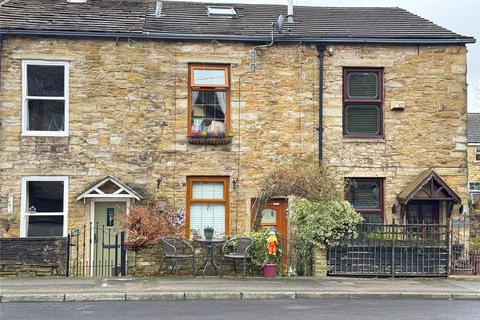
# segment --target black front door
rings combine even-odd
[[[416,200],[418,201],[410,201],[407,206],[407,224],[439,224],[439,210],[438,201]]]

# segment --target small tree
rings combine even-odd
[[[175,232],[172,225],[169,221],[166,215],[161,212],[158,207],[152,206],[134,206],[130,208],[129,213],[124,215],[124,226],[127,231],[125,242],[127,249],[136,251],[149,246],[158,242],[162,236]]]
[[[132,206],[129,210],[129,212],[123,215],[123,224],[126,231],[125,245],[127,249],[134,251],[134,265],[137,266],[137,253],[142,249],[155,244],[160,240],[162,236],[174,234],[181,228],[179,220],[179,210],[167,209],[167,205],[147,205],[145,206]]]
[[[303,159],[295,159],[292,163],[281,166],[269,173],[263,182],[262,187],[254,203],[255,211],[254,213],[255,217],[252,229],[254,230],[259,226],[261,215],[259,214],[269,200],[276,197],[294,196],[300,198],[316,202],[323,202],[328,200],[341,198],[342,192],[339,186],[340,182],[334,169],[318,162],[313,156],[309,156]]]

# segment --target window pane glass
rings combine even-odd
[[[236,15],[236,11],[231,7],[208,7],[208,14],[211,15],[221,15],[232,16]]]
[[[261,220],[260,224],[276,224],[277,220],[277,215],[276,210],[270,209],[271,208],[266,208],[262,210],[261,215]]]
[[[39,213],[44,212],[48,212],[52,213],[57,212],[63,212],[64,192],[64,181],[27,181],[27,210],[37,212]]]
[[[194,69],[193,71],[194,85],[218,85],[225,86],[226,83],[225,78],[225,70]]]
[[[355,209],[380,209],[380,187],[378,182],[372,181],[360,181],[352,180],[349,190],[349,200],[352,205]]]
[[[64,216],[28,216],[28,230],[27,235],[28,237],[43,236],[63,236],[63,222]]]
[[[416,224],[420,223],[419,218],[419,210],[418,205],[408,205],[407,212],[407,223],[412,224]]]
[[[469,190],[472,191],[480,191],[480,181],[472,181],[474,182],[469,182]]]
[[[226,97],[226,92],[222,91],[192,91],[192,132],[206,131],[212,135],[220,135],[226,133],[226,127],[225,123],[226,119],[226,110],[227,106]]]
[[[382,221],[381,214],[371,213],[362,213],[361,215],[364,219],[364,223],[382,223]]]
[[[224,182],[192,182],[192,199],[224,199]]]
[[[27,94],[30,96],[39,96],[62,97],[64,96],[64,66],[56,66],[34,65],[27,65]]]
[[[479,161],[480,161],[480,146],[477,146],[476,149],[476,160]]]
[[[347,78],[347,83],[348,90],[347,94],[349,99],[378,99],[378,77],[377,73],[373,72],[349,72]]]
[[[378,106],[374,105],[350,105],[346,107],[346,134],[351,135],[359,135],[374,136],[380,134],[380,110]]]
[[[214,235],[219,236],[224,235],[225,231],[225,204],[190,204],[190,230],[196,230],[190,234],[194,233],[199,234],[203,237],[203,229],[208,226],[214,228]]]
[[[64,101],[44,100],[28,100],[28,130],[37,131],[64,131],[64,113],[65,115]]]

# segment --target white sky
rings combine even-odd
[[[467,75],[468,89],[468,112],[480,112],[480,4],[480,0],[294,0],[294,5],[339,6],[369,6],[400,7],[418,15],[452,31],[467,36],[473,36],[477,41],[477,43],[467,45],[468,51],[468,71]],[[255,3],[278,4],[287,4],[287,0],[188,0],[191,1],[206,2],[229,3]]]

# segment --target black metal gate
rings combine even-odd
[[[328,275],[378,276],[447,276],[449,271],[449,230],[448,225],[419,224],[396,225],[372,224],[361,224],[358,228],[358,237],[345,239],[341,241],[339,245],[328,249]]]
[[[89,229],[85,226],[80,229],[74,229],[68,236],[68,261],[67,276],[80,277],[101,277],[122,276],[126,276],[126,261],[125,232],[104,225],[94,224],[90,223]]]

